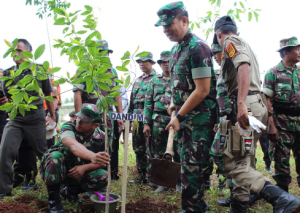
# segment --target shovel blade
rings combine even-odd
[[[177,163],[162,159],[154,159],[152,160],[151,169],[151,182],[161,186],[164,186],[170,188],[175,188],[178,181],[179,175],[180,175],[181,165]]]

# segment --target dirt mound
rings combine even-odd
[[[38,210],[34,209],[35,208],[30,207],[26,204],[22,203],[13,203],[5,202],[0,204],[0,212],[3,213],[38,213]]]
[[[34,207],[40,211],[47,211],[47,203],[38,199],[38,198],[31,196],[22,196],[15,199],[15,201],[19,203],[30,204],[30,206]]]
[[[178,211],[178,207],[175,205],[157,200],[154,199],[149,197],[144,198],[140,199],[134,203],[130,203],[126,204],[126,213],[135,213],[146,212],[144,213],[152,212],[167,213],[176,212]],[[121,207],[115,212],[117,213],[121,213]]]

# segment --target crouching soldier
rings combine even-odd
[[[110,159],[109,155],[103,151],[105,150],[105,133],[99,129],[101,117],[96,105],[92,104],[83,104],[80,112],[76,114],[77,118],[76,120],[67,122],[63,124],[60,131],[61,135],[56,145],[52,146],[44,155],[41,162],[41,177],[47,186],[49,198],[48,207],[50,213],[63,213],[64,211],[61,204],[60,195],[72,202],[78,202],[78,194],[88,191],[99,191],[107,186],[107,182],[108,174],[103,168],[109,163]],[[65,184],[67,186],[60,192],[60,188],[61,184]]]

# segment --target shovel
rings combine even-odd
[[[178,181],[179,175],[180,175],[181,165],[172,161],[173,153],[173,149],[174,129],[170,127],[166,152],[165,153],[162,158],[163,159],[154,159],[152,160],[151,169],[151,182],[156,184],[160,186],[164,186],[170,188],[175,188]],[[174,112],[173,110],[171,118],[175,117],[175,110]]]

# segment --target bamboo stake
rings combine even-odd
[[[107,187],[106,198],[105,213],[109,213],[109,196],[111,180],[110,163],[107,165],[108,179],[108,183]],[[108,141],[107,137],[108,139],[107,126],[107,116],[105,110],[104,112],[104,116],[105,132],[105,152],[109,154],[108,151],[108,142],[106,141]]]
[[[128,152],[128,148],[129,130],[129,120],[126,120],[125,123],[125,133],[124,150],[124,157],[123,172],[122,189],[122,200],[121,209],[121,213],[125,213],[126,200],[126,196],[127,180],[127,168]]]

